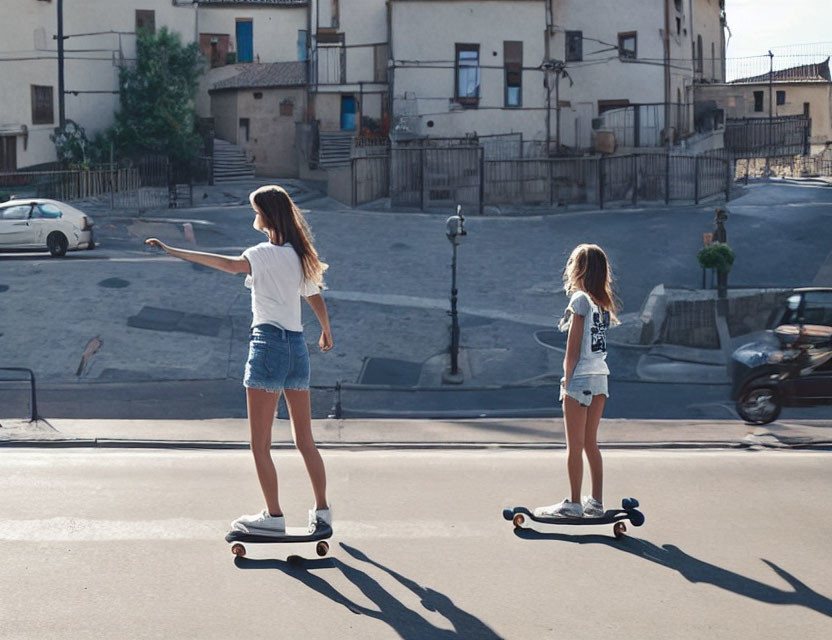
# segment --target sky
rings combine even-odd
[[[726,15],[731,34],[727,50],[727,57],[737,57],[763,55],[771,48],[804,43],[815,43],[826,42],[824,50],[832,49],[832,0],[726,0]]]

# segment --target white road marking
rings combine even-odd
[[[47,519],[23,520],[7,520],[0,522],[0,541],[11,542],[90,542],[161,540],[222,540],[228,530],[232,518],[225,520],[202,520],[183,518],[160,520],[104,520],[66,517],[56,517]],[[359,539],[407,539],[477,537],[489,535],[485,530],[461,523],[392,521],[374,523],[351,521],[335,521],[335,535],[340,538]]]

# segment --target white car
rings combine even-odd
[[[39,198],[29,198],[11,200],[0,204],[0,251],[11,250],[29,250],[38,251],[49,250],[52,256],[62,257],[67,250],[86,249],[95,249],[95,243],[93,230],[94,222],[92,218],[81,211],[65,203],[55,200]]]

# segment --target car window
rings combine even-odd
[[[803,317],[803,323],[810,324],[832,326],[832,292],[811,291],[805,293],[805,299]]]
[[[778,324],[796,324],[800,321],[798,317],[800,305],[802,298],[801,294],[796,294],[789,297],[786,302],[786,308],[784,313]]]
[[[51,219],[60,218],[62,214],[61,210],[55,205],[46,203],[38,206],[33,213],[33,217],[46,218]]]
[[[2,209],[2,220],[25,220],[29,218],[29,213],[31,208],[30,205],[19,205]]]

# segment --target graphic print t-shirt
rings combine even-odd
[[[585,291],[577,291],[571,297],[563,317],[559,325],[560,331],[567,331],[571,325],[573,315],[585,316],[579,360],[572,375],[574,377],[599,374],[609,374],[609,369],[606,362],[606,333],[610,323],[610,313],[601,309]]]

